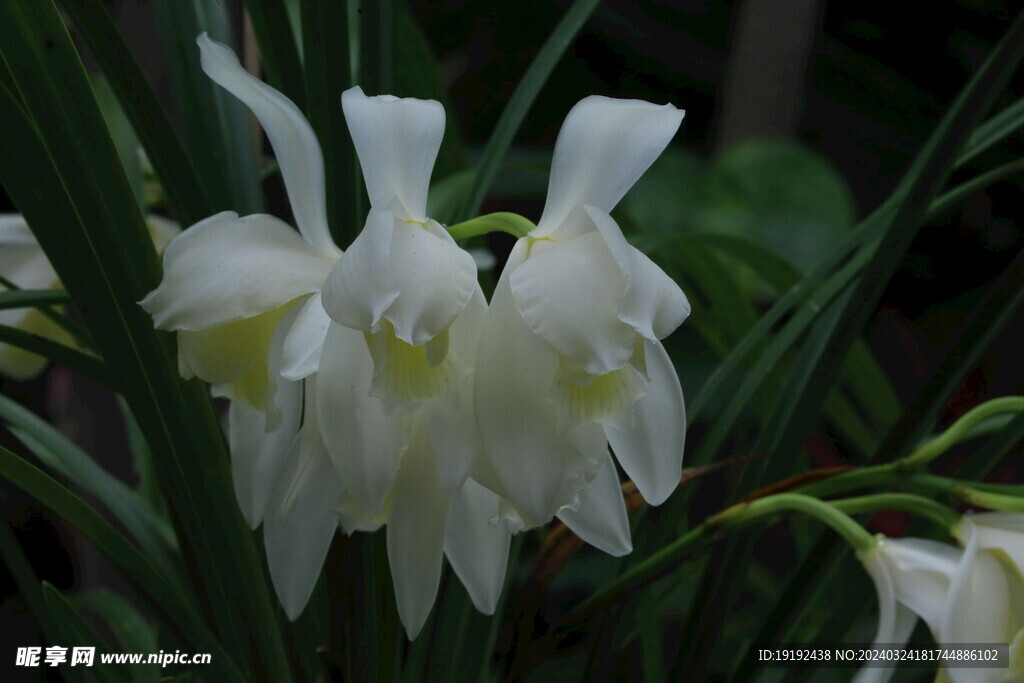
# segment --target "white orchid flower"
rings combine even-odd
[[[331,272],[323,291],[323,305],[332,319],[319,368],[316,405],[326,447],[344,481],[342,528],[349,533],[386,523],[388,554],[399,613],[410,640],[421,630],[436,597],[445,553],[479,610],[492,613],[502,586],[510,537],[508,526],[498,521],[499,498],[467,477],[481,451],[473,411],[472,373],[486,306],[473,257],[459,247],[443,227],[426,215],[427,189],[445,128],[444,110],[438,102],[388,96],[368,97],[357,87],[342,93],[343,110],[359,157],[371,205],[365,227]]]
[[[861,558],[878,591],[880,610],[879,628],[875,640],[875,644],[902,644],[908,640],[919,616],[926,622],[935,641],[940,644],[971,643],[1010,643],[1010,668],[945,668],[944,673],[956,683],[1022,680],[1021,642],[1024,637],[1024,583],[1019,572],[999,560],[996,555],[984,549],[977,528],[966,517],[962,527],[963,549],[933,541],[920,539],[880,540],[877,546],[864,553]],[[881,668],[864,668],[858,674],[857,681],[887,681],[893,670]]]
[[[338,472],[343,474],[344,490],[341,505],[341,525],[344,532],[371,531],[386,523],[388,555],[399,614],[410,640],[416,637],[428,616],[438,589],[444,553],[467,589],[478,611],[493,613],[503,582],[510,539],[509,527],[499,520],[499,497],[466,476],[481,450],[472,415],[471,374],[460,379],[453,400],[440,397],[425,401],[411,412],[389,410],[383,398],[373,394],[374,359],[360,332],[332,322],[329,330],[318,375],[316,403],[321,432]],[[486,307],[482,294],[478,291],[448,332],[451,353],[462,354],[471,367]]]
[[[164,276],[160,285],[141,302],[158,328],[178,331],[180,364],[183,376],[197,376],[213,384],[214,391],[262,412],[272,412],[273,381],[267,365],[270,341],[278,322],[289,308],[301,303],[301,310],[284,345],[283,374],[290,378],[315,367],[327,327],[318,296],[328,273],[341,254],[330,238],[326,216],[323,159],[315,134],[295,104],[244,70],[231,50],[202,34],[198,40],[202,67],[208,76],[248,106],[262,125],[274,148],[299,232],[269,214],[240,217],[231,211],[218,214],[193,225],[169,246],[164,257]]]
[[[232,398],[228,427],[236,495],[245,518],[254,529],[263,522],[268,563],[275,588],[289,618],[297,618],[311,594],[339,520],[342,486],[325,451],[315,414],[316,375],[329,321],[320,302],[321,287],[341,253],[330,238],[326,216],[323,159],[316,136],[298,108],[287,98],[245,71],[232,51],[202,34],[198,39],[202,67],[208,76],[246,104],[263,126],[278,160],[298,231],[273,216],[221,213],[197,223],[172,242],[164,254],[164,276],[160,285],[141,302],[159,328],[178,332],[180,369],[183,377],[197,376],[213,385],[214,393]]]
[[[373,394],[383,400],[387,410],[414,410],[420,403],[457,387],[469,368],[465,358],[451,352],[449,330],[479,292],[474,257],[460,248],[442,226],[426,215],[427,195],[431,173],[443,136],[445,121],[444,110],[439,102],[389,96],[368,97],[357,87],[342,93],[342,107],[359,158],[371,206],[364,229],[333,268],[323,291],[323,307],[336,323],[364,333],[374,362]]]
[[[476,376],[476,403],[486,462],[479,480],[512,503],[527,527],[544,523],[556,514],[573,529],[619,554],[629,551],[626,514],[606,446],[612,445],[616,458],[650,504],[661,504],[674,490],[681,472],[685,421],[682,391],[672,363],[660,342],[684,320],[691,308],[679,287],[646,256],[628,244],[609,212],[666,147],[681,123],[683,112],[670,105],[659,106],[642,101],[587,97],[570,111],[556,142],[546,206],[538,226],[514,246],[492,299],[482,339]],[[597,513],[616,524],[580,527]],[[592,480],[607,494],[585,493]]]
[[[24,218],[19,214],[0,214],[0,276],[21,289],[39,290],[60,288],[61,282]],[[35,308],[0,309],[0,325],[12,327],[70,346],[75,346],[75,341],[71,334]],[[26,381],[38,375],[48,363],[48,359],[20,348],[0,343],[0,373],[21,381]],[[176,223],[157,215],[148,215],[145,221],[158,253],[162,253],[168,244],[181,230]],[[0,292],[8,288],[0,283]]]

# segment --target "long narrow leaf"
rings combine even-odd
[[[364,216],[357,215],[353,200],[358,189],[356,163],[341,107],[340,94],[352,85],[347,3],[328,0],[301,0],[301,22],[307,99],[306,108],[309,121],[317,135],[324,156],[327,215],[334,241],[344,247],[353,239],[361,228]]]
[[[287,95],[298,107],[304,108],[306,99],[301,62],[288,12],[282,0],[244,0],[244,5],[252,24],[260,48],[260,52],[267,75],[267,79],[273,87]]]
[[[72,643],[78,647],[94,647],[96,654],[107,654],[111,651],[108,645],[82,617],[74,606],[50,583],[43,581],[42,592],[47,606],[61,636],[63,642]],[[97,666],[90,672],[100,681],[105,682],[130,681],[126,672],[114,666]]]
[[[55,341],[10,326],[0,325],[0,342],[26,350],[49,359],[54,362],[65,366],[84,376],[118,392],[119,384],[102,362],[94,357]]]
[[[918,231],[927,209],[952,172],[958,153],[993,101],[1002,91],[1024,54],[1024,12],[1016,19],[993,53],[971,80],[942,120],[896,191],[898,206],[872,262],[836,320],[834,329],[821,346],[819,353],[801,360],[807,367],[806,380],[789,395],[780,398],[786,406],[779,428],[766,449],[772,453],[794,453],[817,419],[822,401],[834,382],[848,351],[872,314],[886,286],[897,270]]]
[[[93,98],[86,75],[51,0],[11,0],[0,5],[0,51],[34,121],[27,120],[17,101],[0,91],[0,179],[31,227],[65,286],[71,291],[90,331],[124,387],[124,393],[152,447],[184,558],[203,611],[232,653],[272,679],[287,680],[290,675],[282,644],[279,614],[272,602],[253,540],[235,503],[223,434],[201,383],[180,380],[170,335],[157,333],[137,302],[159,282],[159,265],[151,240]]]
[[[501,165],[503,159],[515,135],[537,96],[572,41],[599,4],[601,0],[575,0],[570,8],[543,45],[514,91],[486,145],[476,168],[476,176],[457,217],[457,221],[469,220],[476,215]]]
[[[212,654],[211,666],[228,680],[243,680],[241,673],[231,658],[189,605],[183,601],[179,592],[130,542],[83,501],[53,479],[6,449],[0,447],[0,475],[47,507],[90,540],[140,591],[163,616],[168,627],[175,631],[184,641],[192,644],[198,652],[208,652]]]
[[[61,0],[62,5],[71,17],[76,27],[86,39],[93,55],[106,75],[111,86],[163,185],[173,212],[179,222],[188,225],[214,213],[214,208],[190,158],[151,86],[101,0]]]
[[[174,561],[176,541],[168,523],[157,516],[154,510],[132,490],[101,467],[88,455],[46,422],[27,409],[7,397],[0,395],[0,419],[7,423],[8,427],[45,465],[87,492],[97,497],[138,542],[143,550],[153,557],[156,564],[169,575],[177,567]]]

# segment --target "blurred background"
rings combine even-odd
[[[837,0],[675,0],[671,2],[608,0],[600,5],[549,80],[527,118],[483,212],[510,210],[537,219],[542,206],[552,145],[567,111],[590,93],[671,103],[687,110],[682,129],[670,149],[623,202],[616,215],[633,240],[678,279],[694,304],[694,314],[669,341],[687,395],[693,396],[721,358],[780,291],[751,268],[707,251],[687,251],[686,235],[713,233],[754,238],[799,273],[809,270],[834,243],[887,197],[942,113],[1009,24],[1012,4],[994,0],[943,0],[900,13],[892,2]],[[867,331],[867,346],[891,384],[892,399],[905,406],[927,382],[953,333],[991,282],[1024,246],[1022,180],[1008,179],[973,195],[923,229]],[[441,159],[435,182],[471,163],[491,133],[518,80],[569,3],[558,0],[412,2],[397,20],[415,23],[437,61],[462,146]],[[29,382],[2,379],[3,392],[45,417],[119,477],[136,482],[120,408],[104,390],[63,368],[53,367]],[[0,482],[0,514],[17,535],[39,576],[65,590],[127,590],[97,553],[17,491]],[[1005,329],[945,408],[944,424],[990,396],[1024,392],[1020,353],[1024,330],[1019,319]],[[109,7],[171,110],[171,75],[157,20],[162,0],[108,0]],[[864,441],[884,427],[863,414],[857,429],[838,429],[826,420],[806,444],[813,462],[821,466],[856,462]],[[5,569],[0,565],[0,634],[19,634],[18,644],[30,645],[36,628]],[[556,610],[602,577],[602,557],[586,551],[555,585],[545,608]],[[688,515],[697,520],[733,499],[729,474],[702,480]],[[1020,157],[1024,142],[1018,134],[973,160],[953,181]],[[766,583],[791,560],[786,528],[762,533]],[[737,307],[715,301],[714,279],[701,279],[702,268],[725,275],[742,296]],[[263,184],[271,213],[288,213],[279,177],[270,172]],[[720,608],[757,610],[760,599],[755,580]],[[237,0],[222,0],[233,18],[237,44],[251,41]],[[897,515],[884,515],[873,521],[873,530],[898,535],[906,523]],[[537,672],[557,679],[560,666],[573,667],[571,646]],[[497,273],[513,240],[496,234],[483,244],[497,256]],[[1020,462],[1008,458],[992,477],[1020,481]],[[725,449],[736,455],[749,455],[750,442],[740,430]],[[995,109],[1014,103],[1024,89],[1020,76]],[[710,647],[703,672],[713,680],[721,653]],[[611,677],[630,672],[628,651],[606,673]],[[663,624],[666,633],[681,632],[684,614]],[[19,442],[3,432],[0,443],[27,455]],[[692,424],[689,441],[696,444],[708,424]],[[0,212],[14,208],[0,195]],[[538,541],[524,544],[525,559]]]

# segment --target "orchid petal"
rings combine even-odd
[[[925,620],[936,639],[942,631],[943,608],[952,579],[962,558],[962,551],[942,543],[928,540],[911,538],[885,541],[883,548],[884,556],[890,567],[893,582],[898,600]]]
[[[340,501],[341,486],[324,446],[315,420],[308,419],[315,411],[307,411],[307,419],[278,477],[264,524],[264,535],[268,564],[273,585],[288,618],[294,620],[301,614],[316,584],[338,523],[337,507]],[[315,388],[308,387],[306,400],[311,400]]]
[[[658,266],[645,255],[627,242],[619,227],[612,217],[599,209],[587,206],[585,210],[602,236],[626,280],[625,294],[618,305],[618,317],[648,341],[656,341],[669,335],[689,316],[691,308],[685,295],[677,284]]]
[[[568,506],[558,511],[557,516],[566,526],[587,543],[611,555],[618,557],[630,553],[632,549],[628,516],[616,468],[605,445],[604,462],[594,479],[580,493],[576,507]]]
[[[268,401],[273,393],[274,386],[268,365],[271,343],[279,323],[290,306],[285,305],[259,315],[199,331],[182,331],[178,332],[179,369],[183,377],[197,376],[213,385],[214,394],[242,401],[260,410],[273,410]]]
[[[280,374],[289,380],[300,380],[318,371],[323,344],[331,321],[322,306],[321,294],[317,292],[304,303],[288,333],[283,345]]]
[[[203,32],[197,40],[201,53],[201,65],[207,75],[245,104],[260,122],[275,152],[299,232],[310,245],[325,254],[336,255],[340,252],[331,240],[326,214],[325,186],[323,156],[315,134],[297,106],[286,97],[258,79],[243,68],[234,52],[226,46],[212,40]]]
[[[1019,513],[991,512],[990,513],[974,514],[964,519],[969,519],[978,543],[979,548],[1002,553],[1024,581],[1024,515]]]
[[[234,489],[239,506],[246,521],[254,530],[262,522],[276,481],[298,434],[303,415],[303,384],[274,375],[273,409],[269,410],[254,407],[246,402],[234,400],[229,407],[228,432]],[[293,308],[284,314],[273,333],[267,353],[267,365],[279,365],[285,339],[299,312]]]
[[[344,478],[345,487],[362,509],[373,516],[381,509],[394,481],[406,440],[405,417],[398,415],[387,414],[380,399],[370,396],[373,365],[362,334],[340,325],[331,324],[326,337],[318,373],[316,407],[323,437],[338,474]]]
[[[917,615],[898,601],[890,569],[876,548],[871,549],[862,558],[865,568],[875,585],[878,594],[879,610],[879,626],[872,644],[876,647],[891,644],[904,644],[908,641],[917,622]],[[885,683],[892,678],[893,668],[888,668],[867,666],[860,669],[853,679],[854,683]]]
[[[659,106],[648,102],[592,96],[580,101],[568,114],[556,141],[545,209],[534,236],[551,235],[576,205],[590,205],[609,213],[664,150],[679,127],[685,113],[669,104]]]
[[[381,318],[399,295],[399,285],[391,278],[390,259],[392,238],[396,223],[395,215],[389,211],[371,210],[364,228],[331,270],[323,288],[323,306],[328,315],[336,322],[350,328],[367,331],[376,331],[379,327]]]
[[[422,427],[418,427],[403,458],[395,481],[387,530],[387,548],[398,611],[409,639],[414,639],[421,629],[433,605],[440,582],[445,531],[452,499],[439,485],[436,460]]]
[[[0,324],[16,327],[27,333],[48,339],[64,345],[74,347],[77,341],[69,332],[37,309],[9,309],[0,311]],[[27,381],[39,375],[49,363],[49,359],[19,347],[0,342],[0,373],[18,381]]]
[[[533,244],[529,258],[513,270],[510,279],[515,301],[522,318],[536,334],[552,345],[558,352],[593,375],[603,375],[620,368],[632,357],[636,344],[636,331],[619,319],[617,311],[625,286],[625,278],[600,234],[593,232],[567,242]]]
[[[479,481],[515,505],[529,527],[545,523],[564,502],[559,502],[565,463],[577,455],[575,447],[559,433],[556,414],[546,400],[559,368],[557,354],[530,330],[519,314],[513,298],[508,273],[523,256],[527,243],[522,239],[515,247],[493,295],[480,343],[475,374],[475,395],[477,418],[486,460]]]
[[[658,342],[645,342],[644,352],[650,383],[647,393],[634,404],[634,424],[631,430],[623,430],[613,425],[605,425],[604,430],[618,461],[649,504],[658,506],[667,499],[676,488],[681,476],[686,425],[684,400],[676,371],[663,345]]]
[[[384,315],[393,324],[397,338],[415,346],[424,344],[449,327],[468,303],[477,288],[477,271],[472,256],[458,246],[450,235],[433,220],[423,225],[405,222],[396,223],[391,242],[389,266],[391,277],[401,292]]]
[[[1007,628],[1010,622],[1010,598],[1006,572],[992,555],[979,549],[978,536],[971,530],[968,534],[961,561],[953,574],[940,628],[936,636],[940,643],[972,643],[1007,642]],[[961,672],[950,668],[948,672],[954,681],[976,680],[972,672]],[[973,526],[968,518],[963,522],[969,526]]]
[[[473,480],[469,478],[454,498],[445,535],[444,550],[453,569],[465,587],[476,609],[485,614],[493,614],[503,588],[508,559],[511,534],[506,524],[497,520],[499,513],[499,497]]]
[[[21,214],[13,213],[0,213],[0,246],[34,246],[39,249],[38,243],[27,222]]]
[[[223,212],[202,221],[180,235],[167,249],[164,256],[164,276],[159,286],[139,303],[152,315],[157,328],[172,330],[200,330],[264,313],[303,295],[319,290],[331,267],[331,261],[313,249],[286,224],[269,215],[256,215],[240,218],[234,212]]]
[[[456,379],[457,384],[453,393],[444,400],[433,401],[423,408],[427,411],[430,439],[438,459],[439,474],[442,487],[452,493],[458,492],[482,450],[482,446],[473,410],[473,376],[470,371]],[[468,369],[474,366],[479,340],[487,310],[487,305],[483,293],[478,287],[468,305],[451,326],[449,354],[458,358],[458,362]]]
[[[342,107],[360,162],[372,208],[389,208],[388,202],[396,196],[412,220],[424,220],[426,216],[426,201],[431,173],[444,134],[445,114],[442,105],[437,101],[387,96],[367,97],[358,86],[342,92]]]

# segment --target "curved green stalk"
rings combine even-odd
[[[847,514],[869,513],[887,509],[892,509],[906,511],[930,520],[947,530],[954,528],[961,521],[961,516],[949,507],[928,498],[919,495],[900,493],[883,493],[849,498],[832,502],[835,508]]]
[[[531,221],[517,214],[509,212],[497,212],[455,224],[446,228],[450,235],[457,240],[462,240],[494,232],[504,232],[518,238],[524,237],[536,227]]]
[[[1024,397],[1003,397],[986,402],[974,408],[960,418],[942,434],[919,448],[903,461],[906,465],[914,466],[929,463],[968,436],[973,428],[983,421],[994,416],[1010,413],[1017,414],[1024,411]]]

